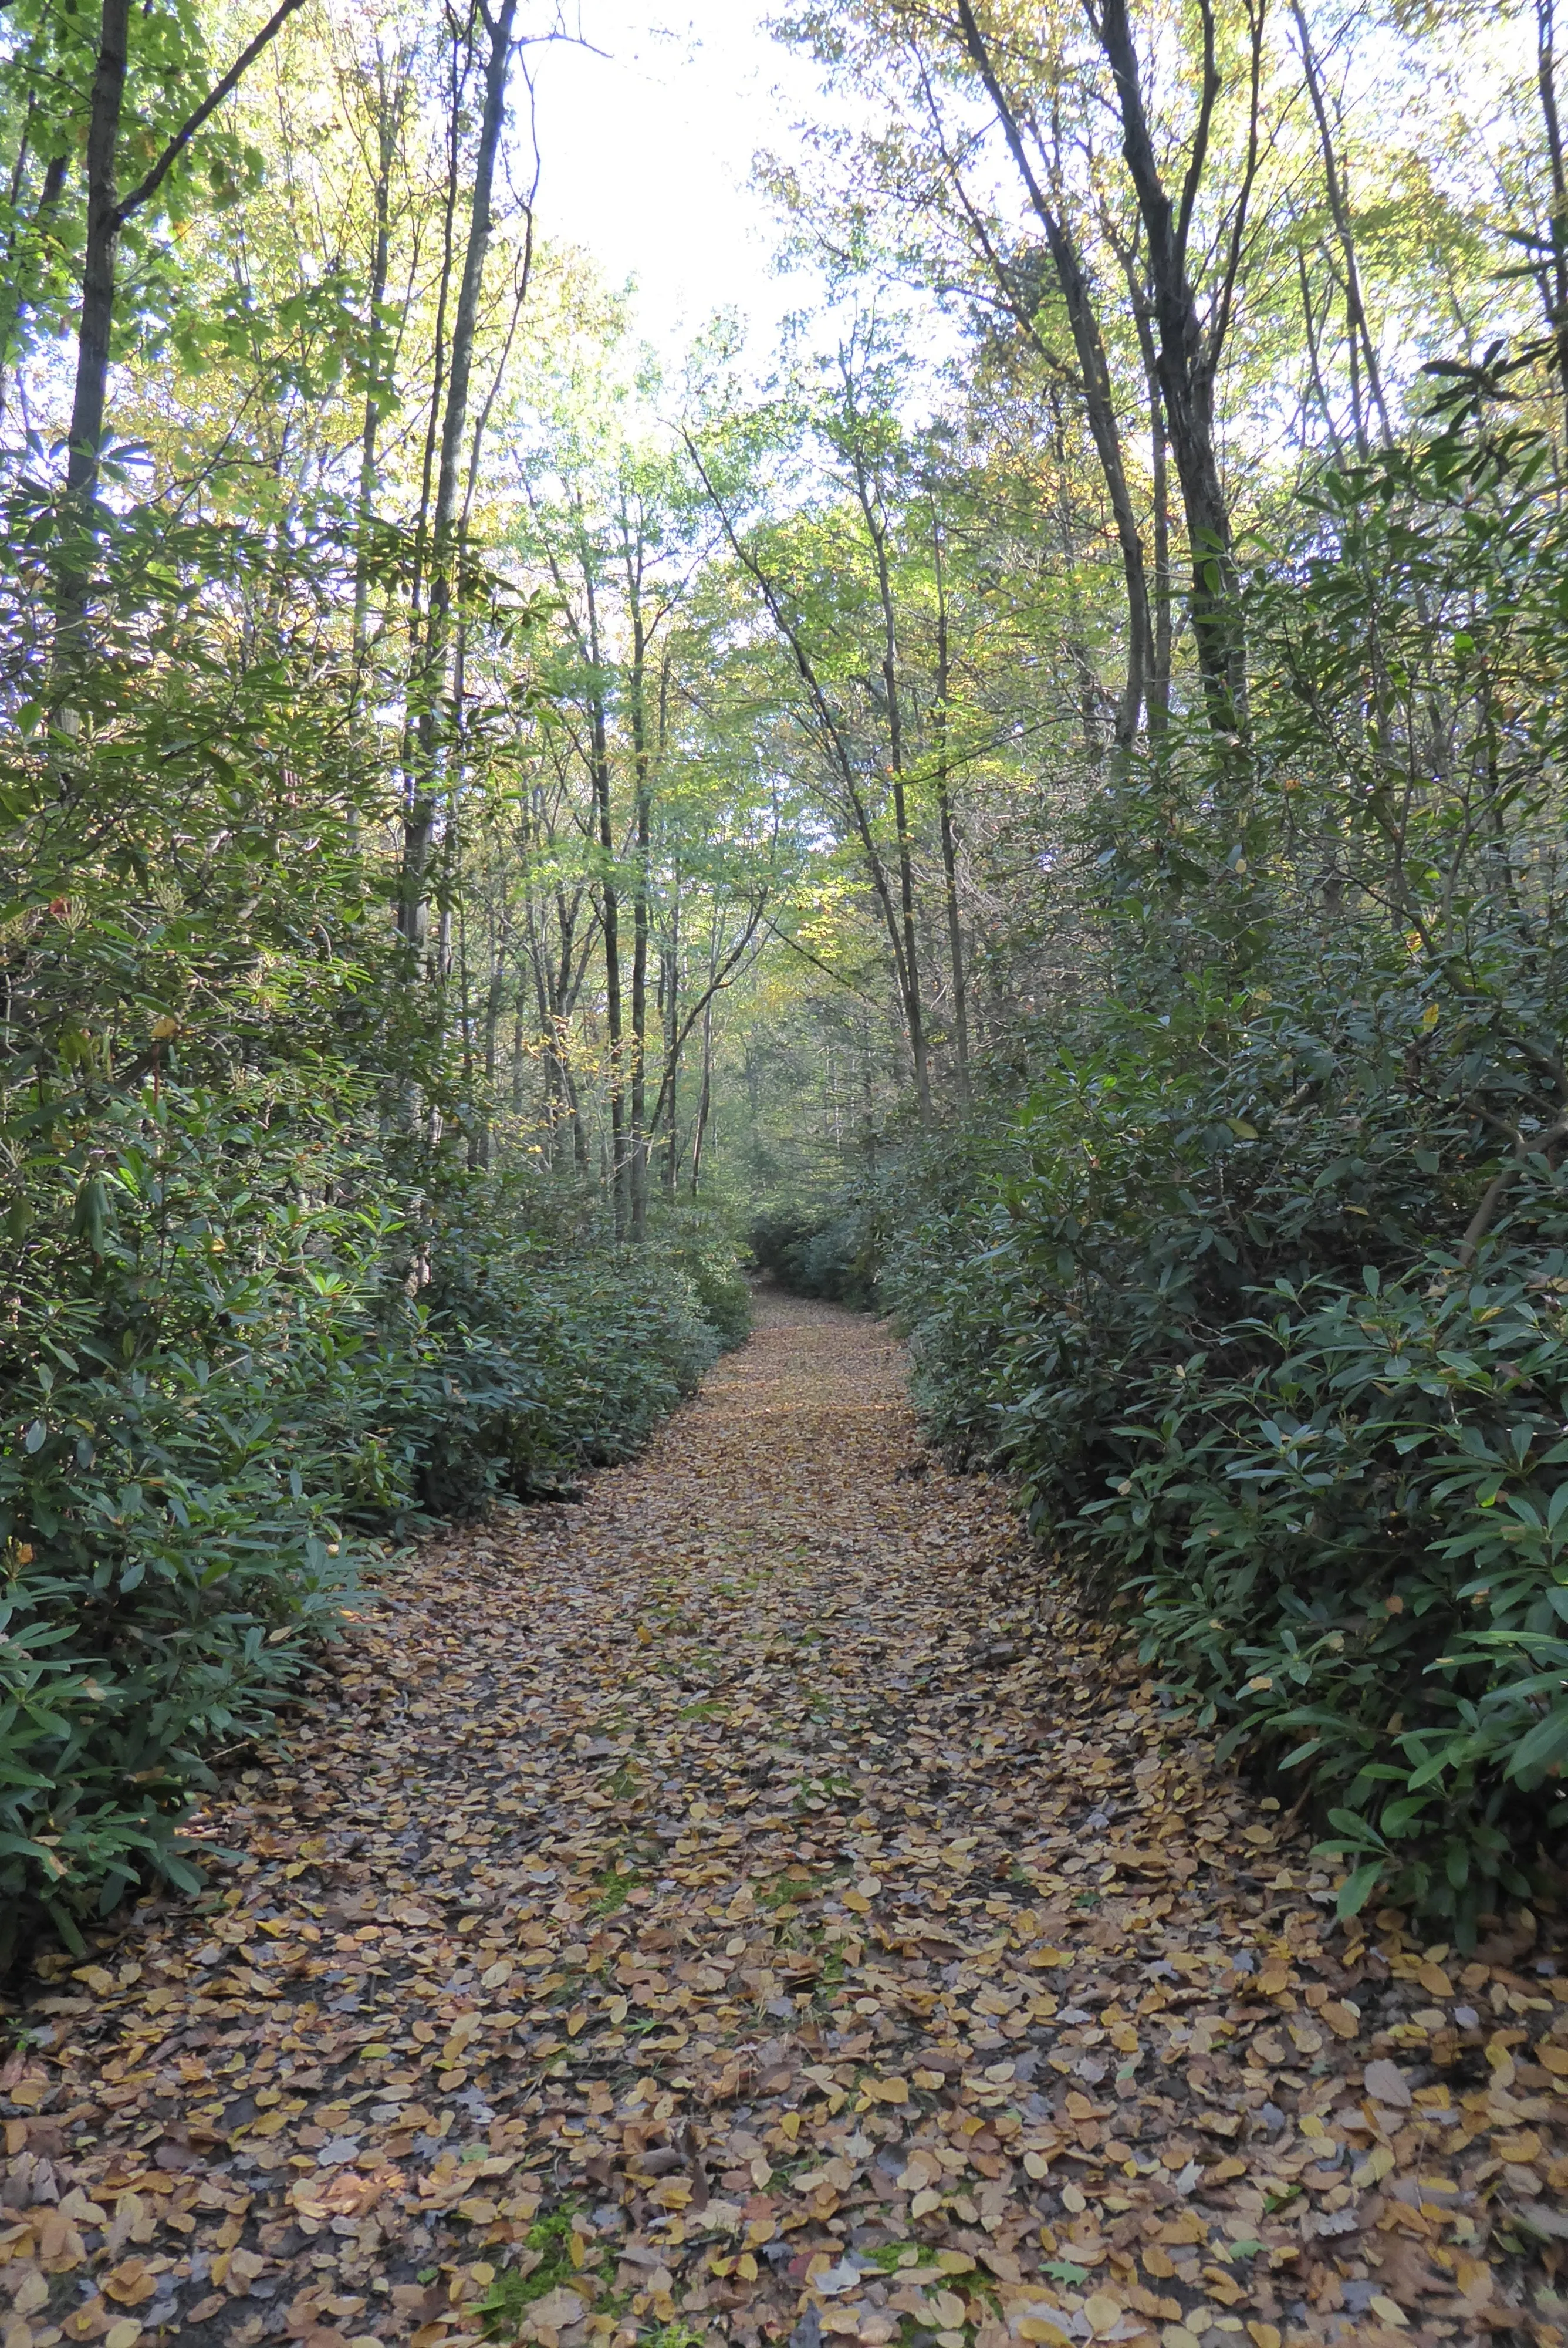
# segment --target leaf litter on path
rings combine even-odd
[[[189,2343],[1048,2343],[1563,2342],[1568,1987],[1522,1913],[1469,1957],[1419,1942],[1394,1911],[1341,1931],[1328,1886],[1277,1811],[1247,1795],[1027,1556],[1002,1488],[946,1474],[921,1449],[886,1331],[835,1308],[764,1298],[758,1331],[634,1463],[592,1478],[584,1503],[515,1510],[440,1540],[363,1602],[322,1708],[234,1780],[198,1822],[218,1887],[198,1904],[148,1901],[82,1963],[56,1956],[18,2005],[0,2087],[6,2158],[0,2221],[2,2348]]]

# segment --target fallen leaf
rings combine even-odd
[[[149,2317],[161,2263],[205,2253],[211,2271],[180,2294],[179,2328],[241,2348],[272,2340],[479,2348],[475,2302],[543,2265],[528,2230],[570,2212],[526,2332],[580,2329],[589,2306],[647,2337],[667,2325],[784,2342],[816,2302],[866,2348],[893,2348],[898,2319],[971,2343],[1194,2340],[1179,2312],[1199,2297],[1245,2348],[1281,2348],[1277,2307],[1313,2297],[1312,2268],[1364,2250],[1381,2295],[1416,2309],[1428,2274],[1464,2329],[1495,2297],[1491,2266],[1455,2240],[1441,2277],[1427,2260],[1474,2206],[1511,2295],[1543,2279],[1568,2179],[1552,2080],[1568,2076],[1544,1974],[1496,2016],[1482,2085],[1434,2051],[1430,1986],[1387,1918],[1344,1933],[1293,1872],[1276,1879],[1265,1911],[1225,1856],[1278,1837],[1213,1758],[1177,1737],[1133,1657],[1063,1599],[1043,1635],[1022,1601],[1028,1554],[1006,1488],[982,1476],[897,1476],[916,1437],[886,1328],[866,1318],[763,1298],[757,1341],[724,1361],[642,1458],[589,1479],[580,1503],[515,1510],[442,1532],[357,1601],[320,1711],[291,1723],[287,1746],[249,1748],[190,1829],[245,1859],[202,1900],[139,1911],[135,1979],[108,1927],[88,1946],[108,1990],[67,1962],[22,2003],[47,2047],[6,2063],[8,2193],[28,2167],[6,2280],[49,2293],[32,2249],[80,2242],[65,2340]],[[369,2297],[361,2241],[401,2242],[416,2227],[430,2281]],[[875,2312],[858,2241],[909,2257]],[[1414,2101],[1416,2065],[1451,2102]],[[587,2220],[608,2203],[626,2220],[612,2236]],[[1491,2160],[1474,2205],[1460,2177]]]
[[[1411,2091],[1404,2076],[1392,2062],[1380,2058],[1368,2064],[1364,2073],[1364,2081],[1368,2093],[1378,2101],[1392,2108],[1408,2110],[1412,2105]]]

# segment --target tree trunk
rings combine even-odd
[[[98,479],[116,286],[116,252],[121,225],[117,180],[118,135],[128,67],[130,0],[103,0],[97,56],[91,93],[87,145],[87,226],[74,395],[67,446],[68,535],[59,580],[58,619],[64,637],[80,630],[86,609],[90,557],[87,545]]]
[[[368,538],[375,498],[377,438],[385,390],[384,373],[384,333],[382,319],[390,264],[390,194],[392,171],[405,88],[400,55],[395,93],[389,91],[384,65],[377,55],[377,167],[374,198],[374,232],[367,300],[367,376],[362,427],[359,491],[359,545],[356,552],[354,641],[356,660],[363,664],[367,648],[370,564]]]
[[[627,1238],[628,1221],[625,1078],[622,988],[620,942],[620,899],[614,878],[615,849],[605,710],[600,685],[596,678],[591,716],[591,780],[597,817],[599,843],[606,864],[600,886],[600,908],[606,987],[606,1018],[609,1051],[609,1098],[610,1130],[610,1180],[615,1235],[619,1241]]]
[[[933,527],[933,548],[938,621],[936,695],[932,720],[937,739],[936,789],[938,808],[954,1014],[958,1096],[961,1107],[968,1108],[970,1097],[969,1057],[966,976],[957,874],[956,841],[948,785],[949,640],[939,520]]]
[[[1551,257],[1544,290],[1548,322],[1553,334],[1565,410],[1568,414],[1568,183],[1555,87],[1553,0],[1536,0],[1537,35],[1537,86],[1546,136],[1553,202],[1550,228]]]
[[[710,1118],[712,1097],[712,999],[711,995],[702,1014],[702,1073],[697,1111],[693,1130],[690,1182],[690,1195],[694,1201],[699,1194],[702,1159]]]
[[[1147,653],[1151,636],[1148,587],[1143,543],[1127,478],[1108,360],[1089,284],[1063,216],[1048,199],[1030,160],[1018,118],[1003,89],[988,45],[968,0],[958,0],[958,14],[966,46],[989,97],[1031,205],[1042,227],[1066,309],[1079,367],[1084,408],[1111,506],[1122,560],[1128,612],[1127,676],[1114,722],[1114,741],[1123,757],[1135,741],[1145,696]]]
[[[633,759],[634,844],[633,947],[630,997],[631,1045],[628,1180],[630,1236],[636,1244],[646,1240],[649,1138],[645,1128],[646,1089],[647,991],[649,937],[649,871],[651,847],[650,752],[644,690],[647,647],[639,578],[628,550],[628,577],[632,637],[630,685],[630,714]]]
[[[669,1072],[666,1091],[665,1132],[662,1167],[662,1187],[666,1202],[673,1207],[677,1190],[679,1148],[679,1107],[680,1045],[678,1025],[679,1007],[679,942],[676,930],[667,961],[667,983],[665,1014],[666,1056]],[[672,890],[671,927],[678,922],[679,903],[678,891]]]
[[[899,905],[903,946],[904,1004],[918,1113],[922,1126],[930,1122],[931,1100],[917,933],[912,850],[904,775],[902,716],[897,629],[885,521],[879,514],[863,458],[857,450],[854,460],[857,495],[873,550],[883,625],[882,670],[886,703],[890,772],[894,801],[899,880]]]
[[[1392,447],[1393,433],[1382,384],[1378,358],[1363,300],[1350,207],[1333,141],[1332,128],[1301,0],[1291,0],[1307,89],[1318,131],[1329,210],[1339,246],[1345,279],[1347,314],[1353,366],[1358,351],[1378,420],[1382,446]],[[1359,453],[1368,454],[1367,438],[1358,397],[1356,419]],[[1550,0],[1540,0],[1548,8],[1548,24]]]
[[[493,221],[491,208],[495,167],[504,121],[507,76],[512,51],[517,0],[503,0],[495,18],[484,17],[490,43],[463,270],[453,323],[431,542],[430,595],[421,663],[418,777],[405,827],[401,897],[403,934],[411,940],[417,935],[437,808],[441,728],[439,706],[445,685],[456,548],[454,540],[478,309]]]
[[[1205,53],[1200,109],[1178,208],[1162,180],[1143,98],[1126,0],[1102,0],[1091,24],[1112,72],[1122,132],[1122,151],[1132,178],[1145,238],[1164,413],[1183,497],[1192,566],[1192,618],[1208,721],[1231,770],[1246,732],[1245,628],[1227,501],[1214,438],[1214,383],[1228,323],[1248,199],[1255,170],[1256,98],[1262,19],[1254,18],[1252,139],[1247,170],[1233,212],[1226,270],[1205,336],[1187,267],[1190,228],[1203,176],[1213,111],[1222,84],[1215,58],[1212,0],[1199,0]]]

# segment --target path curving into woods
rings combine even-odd
[[[1472,1960],[1344,1938],[1305,1849],[1162,1715],[1152,1688],[1034,1574],[998,1486],[948,1476],[921,1450],[888,1332],[836,1308],[764,1296],[756,1331],[634,1464],[596,1476],[581,1503],[517,1510],[429,1544],[351,1623],[324,1708],[238,1776],[199,1825],[223,1858],[202,1909],[166,1901],[30,1991],[17,2019],[32,2034],[0,2072],[7,2159],[0,2233],[0,2342],[11,2348],[74,2341],[260,2343],[696,2342],[1163,2341],[1166,2346],[1556,2339],[1540,2254],[1563,2200],[1567,2005],[1495,1942]]]

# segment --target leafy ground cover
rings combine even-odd
[[[1471,1954],[1421,1942],[1394,1909],[1342,1923],[1291,1819],[1238,1788],[1136,1667],[1032,1571],[1000,1486],[947,1475],[917,1446],[897,1350],[876,1323],[820,1304],[765,1302],[758,1336],[717,1368],[641,1458],[597,1476],[584,1503],[519,1510],[426,1545],[415,1570],[364,1600],[322,1711],[239,1775],[200,1818],[215,1886],[198,1904],[149,1899],[126,1931],[57,1960],[10,2010],[0,2276],[6,2348],[296,2340],[313,2348],[534,2339],[547,2348],[828,2339],[972,2348],[1044,2343],[1562,2342],[1558,2277],[1568,2176],[1568,1984],[1531,1915],[1494,1919]]]

